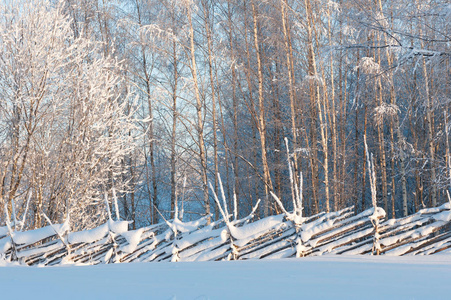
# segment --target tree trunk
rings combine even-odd
[[[202,184],[204,207],[208,225],[211,221],[210,212],[210,206],[208,189],[207,174],[207,163],[204,136],[203,118],[202,111],[202,107],[203,105],[200,94],[198,80],[196,59],[195,54],[194,35],[194,31],[192,19],[192,13],[190,3],[187,6],[187,12],[189,28],[190,38],[190,55],[191,63],[190,68],[193,80],[194,89],[196,101],[197,123],[197,128],[198,142]]]
[[[259,107],[258,124],[257,128],[259,132],[261,147],[261,156],[263,168],[263,174],[265,189],[265,194],[264,215],[268,217],[270,210],[269,195],[273,190],[273,186],[269,169],[267,156],[266,143],[266,134],[265,111],[265,107],[263,91],[263,70],[258,37],[259,36],[258,32],[257,11],[255,5],[254,0],[251,1],[253,17],[254,45],[256,51],[256,55],[258,71],[258,97]]]

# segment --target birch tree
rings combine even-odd
[[[88,228],[99,224],[105,219],[104,192],[113,189],[123,192],[128,191],[126,182],[122,182],[120,160],[133,150],[135,125],[134,120],[134,109],[125,110],[131,104],[120,73],[121,67],[117,61],[103,55],[100,45],[86,37],[75,37],[71,27],[71,20],[63,14],[61,5],[52,6],[49,2],[37,0],[31,2],[25,1],[17,5],[2,5],[1,9],[4,16],[0,25],[0,44],[2,56],[0,67],[1,92],[4,96],[0,109],[0,127],[9,137],[1,140],[2,162],[6,167],[1,188],[2,204],[7,203],[10,209],[14,202],[20,207],[25,205],[24,195],[31,195],[34,217],[30,221],[33,227],[42,227],[41,217],[43,213],[51,216],[53,222],[60,222],[69,214],[74,228]]]

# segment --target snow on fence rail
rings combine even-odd
[[[128,221],[110,221],[94,229],[80,232],[70,232],[67,224],[59,224],[23,232],[17,232],[5,227],[0,227],[0,254],[2,258],[11,261],[19,261],[28,265],[55,265],[65,263],[79,263],[94,264],[132,262],[197,261],[259,259],[310,256],[330,254],[375,254],[375,243],[378,242],[378,252],[382,255],[427,255],[446,252],[451,252],[451,204],[447,203],[437,208],[424,209],[408,217],[383,221],[386,213],[380,208],[367,210],[358,214],[354,214],[354,208],[350,207],[334,213],[322,213],[306,218],[287,213],[256,220],[252,214],[244,219],[231,221],[229,215],[208,225],[206,217],[192,222],[182,222],[177,219],[132,231],[127,231]],[[372,221],[375,217],[380,219],[376,232]]]

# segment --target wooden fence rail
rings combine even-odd
[[[19,261],[28,265],[54,265],[70,263],[100,264],[130,262],[196,261],[261,259],[311,256],[333,254],[352,254],[367,255],[374,254],[376,245],[380,255],[430,255],[440,253],[451,252],[451,204],[447,203],[437,208],[424,209],[408,217],[398,219],[384,220],[385,212],[380,208],[367,210],[358,214],[354,214],[354,208],[350,207],[334,213],[322,213],[307,218],[295,217],[295,213],[286,213],[257,220],[252,216],[239,220],[230,220],[229,216],[224,219],[208,224],[206,217],[192,222],[182,222],[178,219],[132,231],[128,231],[128,221],[110,221],[94,229],[80,232],[70,232],[68,224],[59,224],[23,232],[0,226],[0,258],[10,261]],[[374,218],[380,219],[376,232],[373,222]]]

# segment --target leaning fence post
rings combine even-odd
[[[14,236],[13,231],[11,225],[11,221],[6,203],[5,205],[6,223],[7,228],[10,236],[11,242],[11,252],[10,261],[17,261],[18,259],[17,254],[16,245],[14,241],[13,234]]]
[[[366,135],[365,133],[364,138],[365,149],[368,167],[368,172],[370,181],[372,202],[373,208],[374,209],[373,214],[369,217],[371,221],[374,228],[373,245],[372,250],[372,254],[379,255],[381,250],[379,239],[380,235],[379,234],[379,219],[385,216],[385,212],[379,215],[379,209],[377,206],[377,201],[376,178],[376,174],[374,164],[373,154],[369,155],[368,148],[366,139]]]

